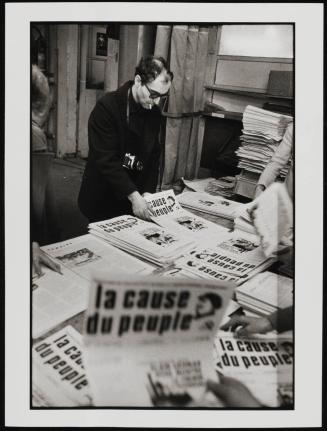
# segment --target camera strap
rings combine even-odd
[[[127,125],[129,126],[130,109],[129,103],[130,91],[131,90],[129,87],[127,94],[127,102],[126,117]]]

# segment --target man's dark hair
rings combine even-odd
[[[159,57],[151,55],[144,57],[142,57],[138,65],[135,69],[135,76],[138,75],[140,76],[142,84],[145,84],[151,82],[157,78],[163,70],[167,70],[167,81],[173,79],[173,74],[168,68],[167,62],[163,57]]]

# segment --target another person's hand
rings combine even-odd
[[[41,268],[41,264],[45,265],[54,271],[57,272],[61,273],[61,269],[60,265],[50,259],[40,248],[38,243],[33,241],[32,245],[33,265],[35,272],[39,277],[43,274]]]
[[[272,324],[269,319],[265,318],[266,317],[259,318],[247,316],[233,316],[228,322],[221,326],[221,329],[226,331],[226,330],[230,329],[235,332],[235,329],[238,336],[248,336],[252,334],[259,333],[264,334],[272,330],[273,330]]]
[[[132,210],[134,215],[139,218],[147,221],[151,221],[151,211],[152,213],[150,206],[146,201],[140,194],[140,193],[136,191],[132,193],[128,196],[128,198],[132,205]]]
[[[256,408],[260,408],[264,406],[259,402],[245,385],[237,380],[232,378],[221,375],[219,383],[211,380],[207,380],[207,388],[212,392],[224,403],[226,407],[239,407]]]

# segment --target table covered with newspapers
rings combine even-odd
[[[277,408],[293,405],[293,344],[292,331],[278,335],[276,331],[239,338],[237,333],[219,329],[234,315],[264,316],[293,305],[292,249],[288,234],[292,221],[285,216],[282,232],[277,218],[259,211],[259,225],[264,235],[259,237],[253,221],[253,203],[244,204],[201,190],[190,190],[176,196],[172,189],[147,196],[153,222],[147,222],[130,215],[89,224],[89,234],[42,247],[49,257],[61,265],[61,274],[43,266],[43,275],[32,282],[33,305],[32,310],[32,407],[102,406],[111,407],[199,407],[224,408],[225,403],[207,389],[206,380],[218,380],[221,375],[233,377],[246,385],[262,406]],[[283,189],[274,187],[261,201],[269,203],[269,210],[288,204]]]

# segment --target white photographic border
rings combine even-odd
[[[51,2],[47,3],[6,3],[5,8],[5,312],[5,366],[5,425],[9,426],[118,427],[179,427],[188,428],[201,427],[212,428],[317,427],[321,426],[322,357],[322,294],[323,254],[323,27],[324,5],[319,3],[168,3],[164,2],[150,3],[60,3]],[[295,79],[296,122],[295,199],[296,230],[295,317],[295,409],[274,411],[186,410],[101,410],[30,410],[29,404],[30,386],[30,329],[29,325],[30,299],[30,226],[29,222],[30,182],[29,164],[30,108],[30,21],[58,21],[62,22],[95,21],[153,22],[161,22],[274,23],[295,23],[296,72]]]

